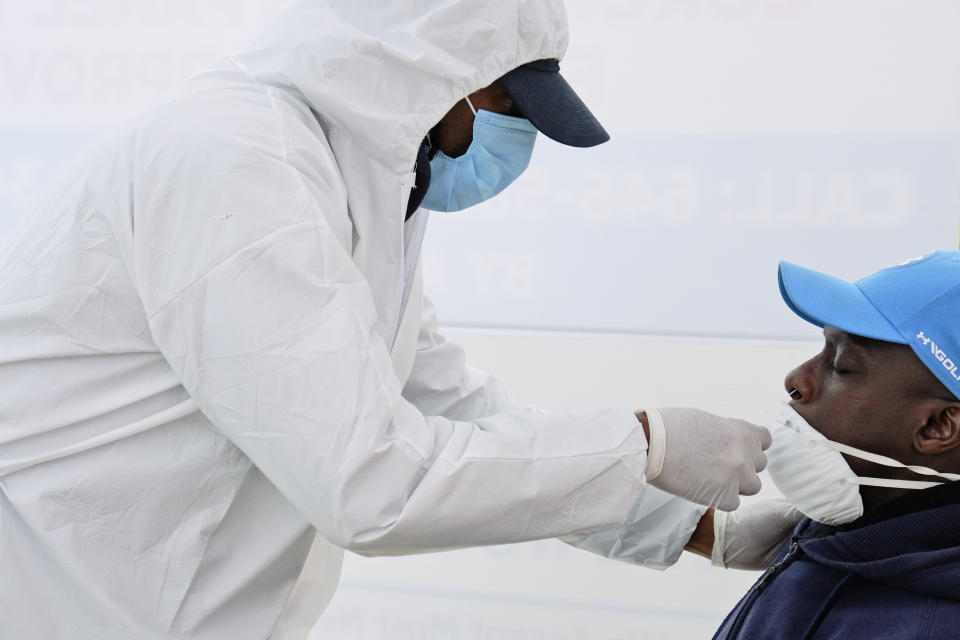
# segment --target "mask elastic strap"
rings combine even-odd
[[[466,96],[465,99],[474,116],[477,116],[478,113],[476,109],[470,100],[469,96]]]
[[[899,480],[895,479],[866,477],[856,477],[858,478],[846,480],[852,484],[879,487],[913,489],[926,489],[944,484],[944,482],[940,481]]]
[[[948,473],[942,473],[927,467],[916,465],[908,465],[889,457],[865,451],[840,443],[823,439],[822,444],[841,453],[886,466],[898,468],[904,468],[920,475],[935,476],[953,481],[960,480],[960,474]],[[921,481],[896,480],[891,482],[923,482]],[[875,486],[888,486],[886,485],[871,485]],[[928,484],[940,484],[936,482]]]

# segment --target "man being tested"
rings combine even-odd
[[[801,317],[824,328],[824,350],[788,374],[785,384],[791,398],[774,432],[769,471],[786,498],[809,517],[797,526],[792,541],[725,621],[716,639],[801,640],[848,638],[937,640],[957,637],[960,617],[960,437],[960,251],[940,251],[851,283],[783,262],[779,277],[784,300]]]
[[[650,410],[644,427],[631,409],[549,414],[511,406],[493,380],[466,367],[461,351],[438,335],[436,320],[421,290],[419,251],[427,216],[418,203],[443,212],[465,208],[499,193],[525,168],[538,130],[568,145],[587,146],[606,141],[606,133],[557,72],[568,38],[560,0],[380,2],[317,0],[300,3],[278,20],[250,49],[191,79],[179,97],[94,146],[50,192],[0,261],[0,616],[5,636],[17,638],[267,638],[276,628],[315,535],[314,564],[326,579],[311,607],[318,613],[336,581],[343,548],[369,554],[398,554],[566,535],[620,525],[648,483],[697,503],[733,510],[740,494],[756,493],[770,435],[765,429],[689,409]]]

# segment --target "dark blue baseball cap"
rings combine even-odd
[[[555,59],[542,59],[525,64],[507,73],[500,80],[524,116],[543,134],[560,143],[576,147],[591,147],[607,141],[610,136],[559,72],[559,61]]]
[[[937,251],[896,266],[884,269],[853,283],[786,262],[780,262],[778,276],[781,295],[788,306],[800,317],[818,326],[830,325],[851,334],[879,340],[909,345],[923,363],[956,397],[960,399],[960,251]]]

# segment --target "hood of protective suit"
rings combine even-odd
[[[411,2],[360,0],[306,0],[295,5],[264,31],[248,51],[231,59],[254,81],[298,93],[313,109],[327,129],[337,155],[348,145],[337,148],[338,131],[352,144],[395,174],[412,171],[420,142],[429,130],[461,99],[491,83],[518,66],[534,60],[563,57],[569,39],[564,4],[559,0],[422,0]]]
[[[345,191],[353,240],[352,254],[374,296],[380,321],[377,328],[392,347],[405,306],[400,298],[397,277],[413,261],[403,245],[407,201],[415,182],[415,159],[421,142],[428,132],[460,99],[490,84],[517,66],[539,59],[563,57],[569,36],[562,0],[424,0],[408,2],[361,0],[306,0],[293,6],[272,23],[243,54],[230,57],[229,63],[254,83],[288,93],[309,105],[334,156]],[[425,225],[426,214],[422,211],[416,224]],[[203,89],[205,81],[200,77],[195,89]]]

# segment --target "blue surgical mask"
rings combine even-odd
[[[474,114],[473,139],[464,155],[452,158],[438,151],[430,162],[431,172],[430,185],[420,206],[433,211],[450,212],[463,210],[493,197],[512,183],[528,166],[536,138],[537,129],[526,119],[499,114],[482,109],[478,112],[467,97],[467,102]]]

